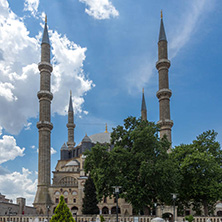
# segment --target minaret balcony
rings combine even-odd
[[[168,69],[169,68],[171,64],[169,60],[167,59],[161,59],[156,62],[156,67],[158,70],[162,68],[163,66],[163,68],[167,68]]]
[[[50,72],[51,73],[53,69],[52,65],[50,63],[46,62],[40,62],[38,65],[39,70],[40,72],[43,71]]]
[[[167,129],[171,129],[173,125],[173,121],[169,119],[164,119],[166,120],[159,120],[157,123],[157,125],[160,125],[158,126],[162,129],[160,130]]]
[[[51,122],[45,121],[40,121],[38,122],[37,123],[37,128],[39,129],[43,129],[41,128],[52,130],[53,128],[53,124]]]
[[[159,100],[168,99],[171,97],[172,93],[173,92],[169,89],[165,88],[163,89],[159,89],[161,90],[157,91],[156,95]]]
[[[38,99],[45,98],[46,98],[51,101],[53,98],[53,94],[50,92],[46,90],[40,90],[37,94]]]
[[[66,124],[67,128],[75,128],[76,125],[73,123],[68,123]]]

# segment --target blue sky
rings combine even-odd
[[[52,122],[54,126],[52,133],[52,171],[60,155],[60,148],[67,139],[67,109],[69,98],[69,91],[72,90],[75,113],[75,143],[79,143],[86,133],[90,135],[104,131],[107,122],[109,132],[114,127],[123,123],[123,119],[131,115],[140,117],[142,87],[144,87],[148,113],[148,119],[155,122],[159,120],[158,100],[156,94],[158,87],[158,75],[155,65],[157,58],[157,45],[160,22],[160,10],[163,10],[164,23],[168,41],[169,55],[171,66],[169,73],[170,87],[173,94],[171,98],[171,119],[175,122],[172,131],[173,147],[182,143],[190,143],[199,134],[209,129],[213,129],[218,132],[218,142],[222,142],[222,127],[221,123],[222,103],[222,94],[221,90],[222,74],[220,66],[222,62],[222,46],[221,42],[222,30],[222,5],[220,0],[189,0],[185,1],[169,0],[141,1],[129,0],[49,0],[45,1],[39,0],[0,0],[0,160],[0,192],[13,200],[19,196],[26,197],[29,205],[33,202],[37,181],[38,132],[36,126],[38,119],[38,100],[36,95],[39,88],[39,72],[36,66],[40,60],[40,48],[45,12],[48,17],[48,25],[52,50],[52,62],[54,69],[52,76],[52,90],[54,97],[52,104]]]

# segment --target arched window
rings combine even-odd
[[[78,207],[75,206],[71,208],[71,211],[73,216],[77,215],[78,211]]]
[[[221,216],[220,217],[222,216],[222,211],[217,211],[217,216]]]
[[[74,190],[72,193],[73,196],[76,196],[77,194],[76,190],[75,192]]]
[[[112,207],[111,210],[111,214],[116,214],[116,207]],[[119,206],[118,209],[118,214],[122,213],[121,212]]]
[[[61,192],[57,191],[56,190],[55,195],[60,195],[60,193]]]
[[[109,211],[107,207],[103,207],[102,210],[102,214],[109,214]]]
[[[78,186],[78,182],[77,179],[76,179],[73,177],[70,176],[62,178],[59,182],[60,185],[65,186]]]
[[[68,192],[66,191],[65,190],[63,194],[65,195],[68,195]]]

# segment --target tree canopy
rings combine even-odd
[[[222,159],[222,153],[220,148],[220,144],[216,140],[217,133],[212,130],[210,130],[203,133],[196,138],[191,144],[185,145],[183,144],[175,148],[170,155],[177,165],[180,172],[181,176],[180,188],[178,194],[179,202],[185,205],[191,204],[192,203],[196,212],[201,211],[201,206],[205,207],[204,208],[204,214],[206,217],[209,213],[209,208],[213,208],[214,205],[217,201],[222,199],[222,167],[221,163]]]
[[[52,217],[50,221],[51,222],[75,222],[74,218],[73,218],[71,213],[67,205],[64,200],[64,197],[62,196],[60,196],[60,201],[58,205],[55,210],[55,214]]]
[[[84,190],[84,196],[83,200],[82,213],[85,214],[99,214],[99,210],[98,205],[97,207],[98,202],[96,194],[96,189],[92,178],[89,176],[85,183]]]
[[[111,135],[111,142],[114,147],[110,151],[110,144],[104,145],[98,144],[86,153],[85,168],[86,172],[90,172],[96,187],[98,200],[101,200],[103,196],[110,196],[113,194],[113,190],[112,186],[122,186],[122,192],[119,197],[125,198],[129,203],[131,203],[135,211],[138,212],[147,206],[152,207],[154,203],[160,202],[169,203],[171,202],[171,193],[176,191],[179,176],[175,164],[169,156],[167,152],[170,148],[170,144],[165,137],[161,141],[158,136],[159,127],[151,122],[141,120],[134,117],[129,117],[124,120],[124,126],[117,126],[113,131]]]

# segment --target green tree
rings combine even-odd
[[[176,146],[170,155],[176,162],[181,174],[182,178],[179,191],[179,201],[186,204],[188,203],[192,203],[196,206],[202,205],[204,209],[204,214],[206,217],[209,213],[209,209],[212,209],[215,202],[222,198],[222,176],[221,153],[220,144],[216,140],[216,134],[212,129],[203,133],[197,137],[198,138],[191,143],[193,144]]]
[[[75,220],[74,220],[70,211],[67,205],[64,200],[64,197],[62,196],[60,196],[60,201],[58,205],[55,210],[55,214],[52,217],[50,221],[51,222],[75,222]]]
[[[108,153],[109,148],[108,144],[104,146],[99,144],[93,147],[91,151],[86,153],[87,157],[85,161],[85,170],[90,173],[94,181],[96,187],[98,200],[101,200],[103,196],[110,196],[113,194],[113,190],[112,186],[122,186],[122,192],[120,196],[132,204],[134,209],[137,213],[147,206],[153,207],[153,203],[162,202],[168,203],[171,202],[171,193],[174,192],[177,186],[178,178],[177,170],[173,161],[169,157],[168,152],[170,145],[166,138],[160,140],[158,136],[158,126],[151,122],[141,120],[134,117],[130,117],[124,120],[124,125],[115,127],[111,135],[112,139],[111,142],[115,147]]]
[[[96,194],[96,189],[92,178],[90,175],[86,181],[84,188],[84,195],[85,195],[83,199],[82,213],[85,214],[99,214],[99,210],[98,205],[97,207],[98,202]]]

